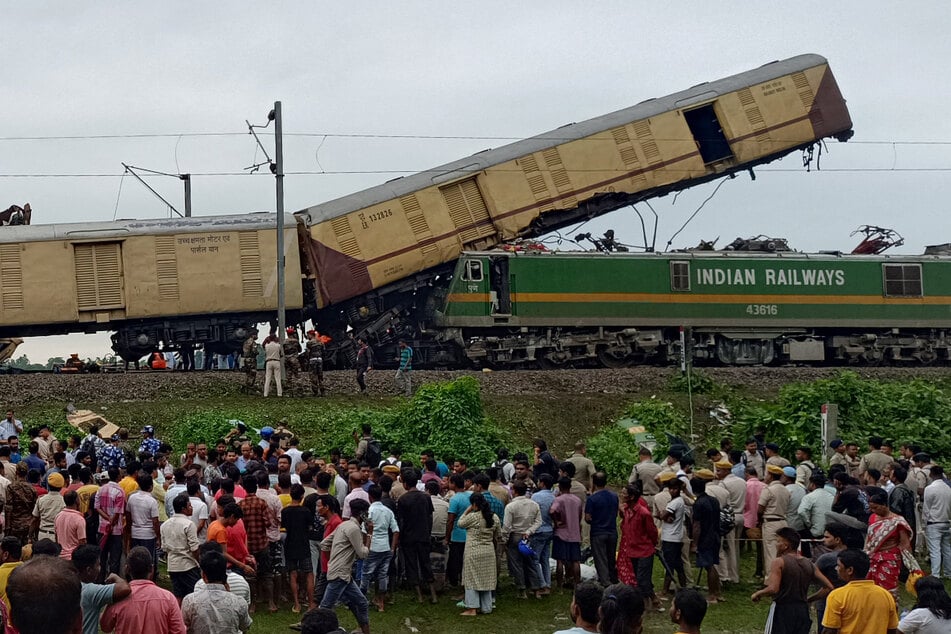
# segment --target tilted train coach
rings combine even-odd
[[[652,254],[552,253],[466,253],[459,261],[451,284],[432,314],[433,327],[439,339],[465,351],[470,362],[487,367],[553,367],[595,363],[613,368],[640,363],[676,363],[681,353],[681,328],[691,358],[730,365],[790,362],[876,365],[883,362],[916,364],[947,363],[951,349],[951,255],[863,256],[834,254],[703,252]]]
[[[312,281],[319,325],[339,341],[348,330],[364,334],[379,347],[395,346],[395,336],[416,337],[418,310],[427,304],[428,286],[442,283],[463,251],[488,249],[512,238],[538,236],[575,222],[772,161],[798,149],[806,148],[829,136],[846,141],[852,134],[849,114],[826,59],[816,55],[801,55],[595,118],[476,155],[297,212],[306,275]],[[415,350],[423,363],[442,350],[423,341]]]

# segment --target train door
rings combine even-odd
[[[732,158],[733,154],[714,109],[714,104],[710,103],[701,107],[686,111],[683,114],[686,122],[695,140],[704,163],[708,164]]]
[[[490,295],[492,303],[492,314],[498,316],[510,316],[512,312],[511,297],[511,285],[509,267],[509,258],[506,256],[495,256],[490,258]]]
[[[121,242],[98,242],[96,243],[74,243],[74,262],[77,304],[80,313],[97,313],[96,320],[100,319],[99,314],[104,314],[103,319],[109,319],[108,311],[125,309]]]

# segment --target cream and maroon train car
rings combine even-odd
[[[315,282],[317,308],[335,307],[320,318],[325,327],[350,328],[373,335],[393,328],[385,317],[407,311],[418,289],[432,282],[432,272],[446,269],[465,250],[485,249],[518,236],[538,235],[654,196],[678,190],[776,159],[827,137],[848,140],[852,125],[846,105],[826,60],[819,55],[802,55],[693,88],[479,154],[297,212],[306,274]]]
[[[172,349],[183,344],[204,344],[213,349],[233,349],[247,335],[248,325],[273,318],[277,307],[276,229],[275,214],[264,214],[5,227],[0,232],[0,335],[30,336],[108,330],[117,331],[113,339],[118,353],[132,360],[162,345]],[[299,254],[292,217],[288,217],[286,235],[286,304],[291,309],[300,309],[302,302]]]

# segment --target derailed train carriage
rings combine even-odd
[[[835,254],[704,252],[650,254],[550,253],[466,252],[457,264],[450,287],[431,317],[439,340],[458,346],[476,366],[502,368],[595,365],[618,367],[643,363],[676,364],[681,356],[681,331],[690,356],[695,360],[729,365],[784,363],[824,363],[877,365],[881,363],[921,364],[946,363],[951,359],[951,255],[865,256]]]
[[[417,363],[452,364],[455,352],[422,332],[434,291],[438,294],[463,251],[488,249],[517,237],[532,237],[648,199],[770,162],[797,150],[810,148],[825,138],[849,139],[852,125],[846,105],[826,60],[818,55],[802,55],[690,89],[485,152],[298,212],[302,260],[319,326],[339,343],[349,331],[364,335],[384,352],[380,358],[394,357],[396,338],[405,336],[417,341]],[[336,349],[343,364],[352,348]]]

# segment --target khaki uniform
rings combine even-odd
[[[892,464],[893,458],[884,453],[879,450],[873,450],[862,457],[858,469],[858,474],[863,474],[869,469],[874,469],[880,472],[884,472],[885,468]]]
[[[846,468],[846,473],[849,473],[849,464],[848,457],[843,453],[834,452],[830,459],[830,467],[834,465],[839,464]]]
[[[312,390],[315,395],[324,396],[323,373],[323,364],[324,344],[316,338],[308,340],[306,344],[306,357]]]
[[[764,508],[762,519],[762,536],[764,551],[764,570],[768,573],[772,561],[777,555],[776,533],[780,528],[787,527],[786,516],[790,500],[790,493],[780,481],[774,480],[762,491],[758,504]]]
[[[722,489],[727,492],[728,502],[734,513],[735,526],[732,532],[723,538],[720,556],[720,563],[716,568],[722,580],[739,584],[739,554],[740,540],[744,526],[743,512],[746,498],[746,481],[730,473],[725,479],[716,481],[715,489]]]
[[[861,459],[857,457],[853,458],[847,455],[846,456],[848,471],[848,475],[852,477],[857,477],[859,474],[859,470],[861,462]]]
[[[245,341],[242,348],[242,368],[246,375],[245,389],[250,389],[254,387],[256,380],[258,345],[254,336],[250,336]]]

